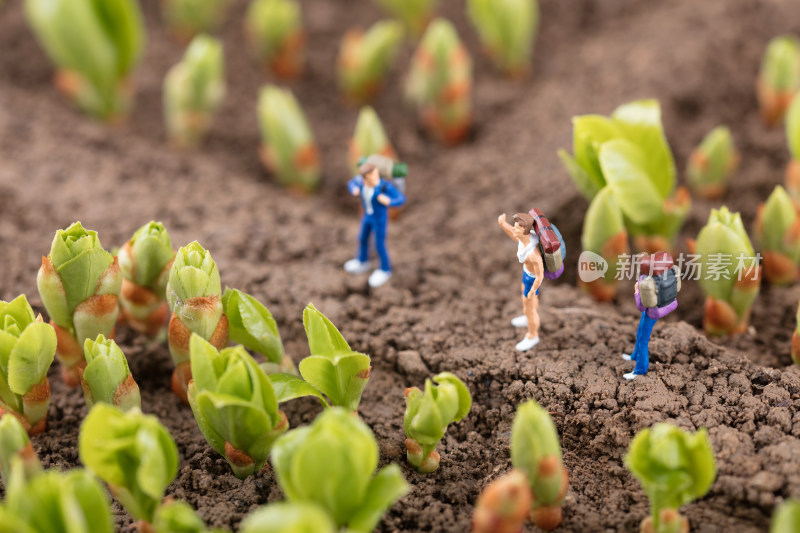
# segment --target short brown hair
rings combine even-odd
[[[645,275],[660,275],[670,269],[674,264],[674,260],[670,253],[663,251],[652,254],[641,254],[639,258],[641,273]]]
[[[359,174],[363,177],[365,177],[377,168],[376,164],[368,163],[369,162],[362,164],[359,168]]]
[[[513,222],[520,225],[523,228],[526,235],[530,233],[533,226],[534,219],[530,214],[526,213],[516,213],[513,217]]]

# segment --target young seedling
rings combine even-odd
[[[557,527],[562,521],[562,510],[568,487],[568,473],[563,464],[558,433],[548,412],[538,405],[534,399],[518,406],[512,427],[511,440],[511,458],[514,468],[523,472],[527,477],[533,496],[533,501],[530,509],[530,519],[533,524],[542,529],[549,531]]]
[[[214,529],[213,531],[208,529],[203,521],[197,514],[191,506],[184,502],[167,498],[163,504],[156,510],[152,528],[155,533],[223,533],[222,530]]]
[[[189,385],[188,394],[189,402],[199,427],[209,444],[228,461],[237,477],[243,479],[261,469],[269,458],[269,453],[275,439],[288,429],[288,422],[284,413],[278,409],[278,402],[270,380],[264,372],[242,347],[227,348],[220,351],[195,333],[191,338],[191,363],[193,380]]]
[[[479,497],[472,518],[472,533],[521,533],[530,514],[533,497],[527,476],[521,470],[514,470],[498,478],[484,488]]]
[[[268,85],[261,90],[258,107],[258,117],[262,138],[260,153],[261,159],[267,170],[273,174],[282,185],[298,192],[310,192],[316,189],[319,184],[321,173],[320,156],[312,131],[300,106],[291,91],[282,89],[272,85]]]
[[[119,264],[122,275],[122,282],[120,294],[120,314],[128,325],[137,331],[154,338],[162,332],[169,316],[169,308],[166,302],[166,287],[169,274],[175,255],[170,238],[162,223],[152,221],[138,229],[127,243],[121,247],[118,253]]]
[[[480,37],[483,46],[497,68],[513,78],[520,78],[529,72],[533,45],[539,27],[539,7],[538,0],[467,0],[467,12]]]
[[[166,127],[168,136],[172,143],[180,147],[193,147],[199,144],[210,128],[214,115],[220,106],[225,96],[225,81],[223,47],[220,41],[206,35],[198,35],[192,40],[181,61],[170,69],[165,78],[163,90],[163,101]]]
[[[709,491],[716,477],[715,457],[705,428],[692,434],[668,423],[658,423],[651,429],[646,427],[635,436],[625,457],[625,465],[640,482],[651,503],[651,515],[642,522],[641,533],[684,533],[688,531],[688,521],[677,512],[681,506],[702,497]]]
[[[384,9],[387,13],[401,21],[409,32],[411,36],[416,37],[422,34],[432,17],[439,0],[376,0],[377,4]]]
[[[663,131],[659,102],[653,100],[639,100],[620,106],[608,117],[597,115],[573,117],[574,157],[560,149],[558,155],[579,191],[590,201],[605,187],[609,187],[624,217],[628,231],[637,250],[652,253],[661,250],[672,250],[677,233],[684,222],[690,208],[690,195],[684,187],[675,188],[676,176],[674,160]]]
[[[46,427],[46,417],[50,402],[50,386],[47,377],[48,370],[54,360],[57,342],[55,330],[51,326],[43,322],[41,315],[35,316],[33,311],[24,294],[9,302],[0,301],[0,416],[6,413],[16,416],[30,434],[35,434],[44,431]]]
[[[786,133],[788,146],[791,157],[786,169],[785,178],[785,183],[787,191],[795,203],[800,205],[800,96],[795,95],[790,104],[786,115]]]
[[[305,60],[305,35],[300,4],[295,0],[253,0],[249,5],[245,21],[245,34],[249,43],[257,58],[264,63],[277,76],[284,79],[292,79],[300,76]]]
[[[111,492],[120,503],[139,523],[139,528],[142,533],[148,532],[157,508],[162,502],[166,488],[178,473],[178,453],[176,445],[166,428],[153,415],[144,415],[136,408],[125,413],[108,404],[98,403],[91,410],[84,421],[79,436],[79,451],[81,462],[98,477],[107,483]]]
[[[113,405],[125,412],[135,408],[141,409],[140,390],[129,369],[126,357],[117,344],[112,340],[99,335],[95,340],[87,339],[84,345],[84,351],[87,364],[85,368],[80,368],[81,382],[87,408],[91,410],[96,403],[104,403]]]
[[[353,174],[358,174],[359,169],[365,158],[372,154],[378,154],[396,160],[397,155],[375,110],[370,106],[363,106],[359,113],[354,133],[349,143],[348,158],[348,164]]]
[[[355,413],[369,378],[370,368],[370,359],[367,355],[353,351],[333,323],[310,303],[304,311],[303,320],[311,354],[300,362],[299,371],[302,378],[289,374],[271,374],[270,378],[280,402],[303,396],[315,396],[325,405],[339,406]]]
[[[373,99],[381,89],[385,79],[391,68],[403,39],[404,32],[402,24],[393,20],[384,20],[376,23],[365,32],[359,29],[349,30],[343,37],[337,61],[337,73],[339,88],[346,100],[356,104],[363,104]]]
[[[218,28],[224,19],[231,0],[161,0],[163,18],[175,37],[182,42],[187,42],[199,33],[211,32]]]
[[[624,218],[611,188],[605,187],[595,195],[590,204],[584,220],[581,240],[583,250],[595,253],[603,258],[609,266],[605,273],[598,272],[598,278],[591,280],[579,279],[579,284],[597,300],[603,302],[612,300],[615,296],[617,291],[616,278],[622,265],[621,258],[624,254],[629,254],[628,236],[624,223]]]
[[[379,451],[377,443],[369,427],[345,408],[331,408],[322,412],[311,425],[292,430],[278,439],[273,447],[271,460],[281,488],[289,502],[316,504],[327,512],[339,529],[344,528],[353,533],[367,533],[372,532],[388,508],[409,490],[397,464],[386,466],[376,474]]]
[[[782,119],[791,100],[800,86],[800,46],[796,38],[792,35],[783,35],[772,39],[769,43],[763,57],[760,70],[756,82],[756,90],[760,106],[762,119],[767,126],[775,125]]]
[[[118,0],[111,2],[99,2],[91,0],[25,0],[26,16],[41,45],[57,68],[55,86],[85,112],[105,120],[119,119],[127,114],[131,106],[132,88],[131,74],[139,60],[144,47],[145,31],[137,0]]]
[[[424,392],[416,387],[407,388],[404,393],[407,405],[404,417],[404,428],[406,436],[407,459],[420,473],[432,473],[438,468],[440,459],[439,453],[435,450],[439,442],[443,437],[449,424],[463,419],[469,412],[472,402],[469,388],[456,376],[445,371],[434,376],[433,381],[426,379]]]
[[[714,336],[729,335],[745,331],[747,327],[752,305],[759,292],[760,270],[752,245],[743,226],[739,213],[733,213],[723,206],[720,210],[712,209],[707,224],[701,230],[696,241],[689,241],[690,253],[698,255],[696,263],[699,269],[699,284],[706,296],[704,326],[706,333]]]
[[[405,88],[406,98],[416,106],[421,123],[433,137],[448,145],[455,145],[466,139],[470,131],[472,116],[472,61],[453,26],[449,21],[440,18],[432,21],[413,56]]]
[[[699,146],[692,152],[687,167],[687,178],[695,194],[708,199],[715,199],[721,197],[725,192],[731,177],[738,167],[740,160],[740,155],[734,146],[730,131],[726,126],[718,126],[708,133]]]
[[[5,487],[9,487],[11,481],[12,465],[18,460],[20,467],[16,468],[15,475],[21,474],[25,480],[31,480],[43,471],[42,466],[31,444],[28,434],[23,426],[17,418],[9,414],[0,415],[0,476]]]
[[[111,336],[119,311],[119,297],[122,281],[118,260],[103,248],[96,232],[84,229],[80,222],[75,222],[65,230],[58,230],[51,246],[50,254],[42,259],[42,264],[37,277],[37,287],[43,303],[50,317],[57,336],[57,346],[56,355],[62,366],[62,377],[69,386],[76,387],[80,382],[78,368],[85,365],[83,345],[87,338],[95,339],[98,335]]]
[[[765,203],[760,204],[755,223],[755,236],[763,255],[763,265],[764,275],[769,283],[777,285],[789,285],[798,279],[798,265],[800,265],[800,217],[797,208],[783,187],[777,185]]]
[[[795,533],[800,530],[800,500],[796,499],[789,499],[779,506],[773,515],[771,524],[770,533]]]
[[[337,529],[325,510],[314,504],[304,503],[276,502],[262,507],[247,516],[242,523],[241,533],[336,533]]]
[[[197,240],[179,249],[171,268],[166,289],[167,298],[172,315],[169,322],[168,335],[169,347],[175,366],[172,378],[172,391],[183,400],[188,403],[186,392],[191,379],[190,352],[190,338],[193,332],[210,342],[218,350],[227,345],[229,332],[228,321],[223,311],[220,276],[217,266],[210,253],[197,242]]]

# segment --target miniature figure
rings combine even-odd
[[[385,158],[371,154],[359,168],[359,173],[347,183],[347,188],[351,195],[361,198],[363,213],[359,235],[359,246],[357,256],[344,264],[344,270],[349,273],[366,273],[371,267],[369,256],[369,238],[375,233],[375,246],[380,262],[379,268],[373,271],[368,280],[370,287],[378,287],[386,283],[393,274],[385,240],[388,226],[388,207],[401,207],[406,202],[406,197],[389,179],[392,173],[391,166],[382,164]]]
[[[555,279],[563,273],[563,261],[565,250],[563,239],[557,229],[545,218],[540,210],[533,209],[527,213],[518,213],[513,216],[514,226],[507,223],[505,214],[500,215],[497,222],[510,238],[518,242],[517,255],[519,262],[523,264],[523,270],[521,290],[522,294],[523,314],[512,319],[511,324],[516,327],[527,327],[527,334],[516,346],[517,351],[527,351],[538,344],[540,321],[538,310],[538,293],[544,278]]]
[[[651,255],[642,255],[640,261],[640,274],[639,279],[635,286],[635,301],[637,308],[642,312],[636,336],[635,347],[631,354],[622,353],[622,358],[627,361],[632,361],[636,363],[633,372],[624,374],[624,379],[633,380],[637,376],[646,375],[649,365],[649,342],[655,322],[675,310],[678,306],[677,297],[681,282],[681,274],[679,268],[675,266],[671,254],[662,251]]]

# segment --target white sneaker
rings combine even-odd
[[[527,317],[525,314],[514,317],[511,321],[512,326],[520,328],[526,328],[528,325],[528,321]]]
[[[537,336],[533,338],[529,338],[526,336],[523,340],[516,344],[516,351],[526,351],[536,346],[539,342],[539,337]]]
[[[356,274],[360,274],[368,272],[370,270],[371,266],[369,262],[363,262],[359,260],[354,258],[347,261],[344,265],[344,270],[349,273]]]
[[[621,355],[622,359],[626,361],[631,361],[632,359],[631,355],[629,354],[624,353],[622,354]]]
[[[369,286],[375,288],[383,285],[390,279],[392,275],[392,271],[386,271],[379,269],[375,269],[369,277],[368,282]]]
[[[631,373],[627,373],[623,375],[623,378],[627,380],[633,380],[639,375],[632,372]]]

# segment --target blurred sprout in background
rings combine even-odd
[[[467,11],[471,21],[477,30],[483,46],[497,68],[513,78],[519,78],[530,72],[533,44],[539,27],[539,7],[538,0],[467,0]]]
[[[782,120],[791,100],[800,87],[800,45],[796,37],[792,35],[783,35],[774,38],[770,41],[765,51],[756,83],[756,89],[760,107],[762,119],[766,125],[771,126],[776,124]]]
[[[220,26],[232,1],[228,0],[160,0],[164,20],[176,38],[182,42],[187,42],[200,33],[214,31]]]
[[[339,87],[346,100],[356,104],[363,104],[373,99],[382,88],[384,81],[392,66],[402,41],[404,33],[403,27],[399,22],[392,20],[384,20],[376,23],[365,32],[359,29],[349,30],[343,37],[337,61],[337,76]]]
[[[800,218],[797,208],[783,187],[777,185],[765,203],[759,205],[755,226],[755,234],[756,240],[760,246],[760,252],[763,257],[763,269],[765,278],[769,283],[777,285],[788,285],[798,280],[798,267],[800,263]]]
[[[395,150],[388,137],[380,119],[374,109],[368,105],[360,109],[353,136],[349,142],[348,157],[348,165],[353,175],[358,174],[361,159],[374,154],[378,154],[396,160],[397,156]]]
[[[387,13],[401,21],[405,26],[408,31],[410,36],[417,37],[422,34],[431,19],[438,4],[438,0],[375,0],[376,4],[383,8]]]
[[[305,35],[300,4],[295,0],[252,0],[248,8],[245,21],[245,35],[258,60],[264,63],[275,75],[285,79],[297,78],[302,71],[305,60]]]
[[[704,198],[713,199],[721,197],[725,192],[732,175],[737,170],[740,160],[740,155],[734,146],[730,130],[724,126],[718,126],[708,133],[699,146],[692,152],[687,167],[687,179],[694,193]]]

